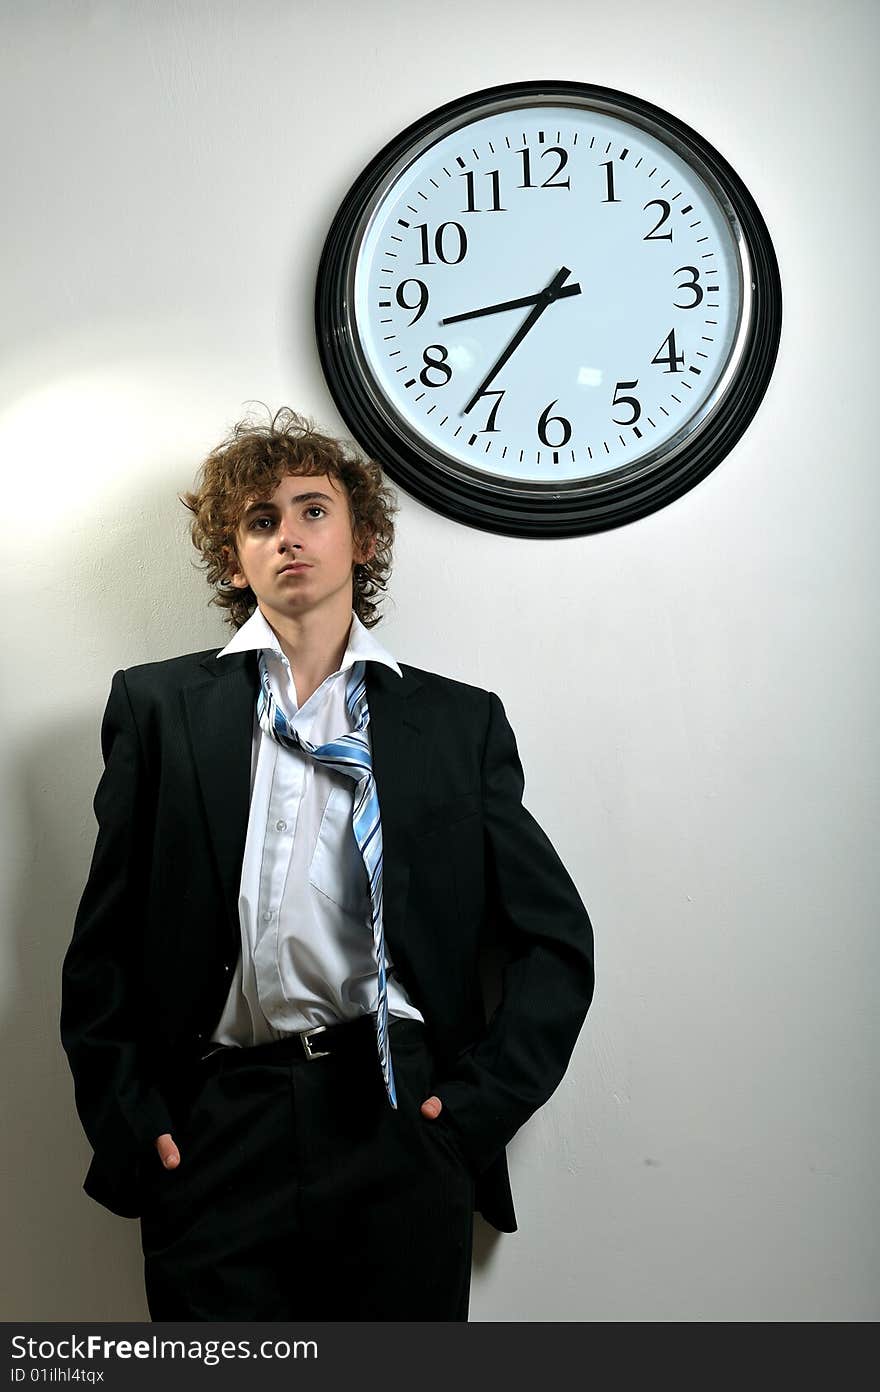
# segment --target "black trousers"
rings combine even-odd
[[[475,1181],[448,1120],[423,1118],[418,1107],[433,1091],[434,1067],[424,1026],[416,1020],[391,1019],[389,1036],[397,1093],[397,1111],[388,1103],[379,1066],[372,1016],[343,1027],[358,1034],[357,1050],[308,1061],[296,1039],[218,1052],[201,1062],[187,1110],[173,1136],[182,1157],[177,1170],[165,1171],[157,1155],[146,1179],[141,1231],[147,1301],[152,1320],[411,1320],[468,1321]]]

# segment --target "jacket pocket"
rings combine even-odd
[[[475,1177],[471,1165],[464,1152],[458,1133],[453,1124],[448,1120],[445,1107],[440,1114],[432,1120],[421,1116],[422,1126],[432,1134],[453,1160],[473,1178]]]
[[[459,822],[479,814],[481,810],[481,797],[477,791],[449,799],[425,809],[410,821],[408,828],[410,836],[413,840],[420,840],[438,832],[443,832]]]

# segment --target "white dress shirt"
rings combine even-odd
[[[223,1011],[211,1037],[212,1044],[250,1046],[275,1040],[293,1032],[346,1020],[378,1009],[378,978],[374,955],[367,874],[352,826],[355,782],[297,749],[287,749],[261,730],[254,703],[250,809],[239,896],[242,950]],[[300,707],[292,669],[271,626],[258,607],[217,656],[253,649],[263,649],[274,698],[302,736],[318,747],[354,729],[344,699],[349,669],[358,662],[381,661],[402,677],[398,663],[353,613],[343,662]],[[388,1016],[424,1019],[396,978],[386,945]]]

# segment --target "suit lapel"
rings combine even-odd
[[[241,873],[249,817],[252,744],[259,680],[257,651],[202,658],[204,676],[182,690],[186,725],[215,859],[215,869],[222,887],[233,951],[238,951],[240,932],[238,907]],[[392,957],[407,956],[403,929],[409,873],[405,849],[406,828],[425,796],[427,749],[417,711],[419,700],[409,699],[425,689],[412,671],[403,667],[403,679],[382,663],[367,661],[366,676],[373,769],[379,799],[383,839],[383,895],[385,930]]]
[[[217,875],[222,886],[231,941],[237,951],[239,939],[238,903],[242,860],[246,838],[250,797],[251,754],[256,700],[259,683],[256,653],[236,653],[219,660],[214,656],[200,661],[206,675],[183,689],[182,698],[194,764],[201,793],[202,810],[208,824]]]
[[[366,683],[373,770],[379,800],[383,846],[383,908],[384,928],[390,956],[398,969],[409,960],[405,930],[406,906],[409,883],[409,861],[406,851],[406,830],[426,797],[428,743],[418,713],[426,691],[419,679],[401,664],[402,679],[384,664],[368,661],[366,665]]]

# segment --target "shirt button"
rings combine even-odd
[[[263,915],[264,921],[270,921],[274,914],[274,910],[269,909],[265,911]]]
[[[287,826],[286,820],[278,820],[275,824],[275,830],[281,831],[285,830]]]

